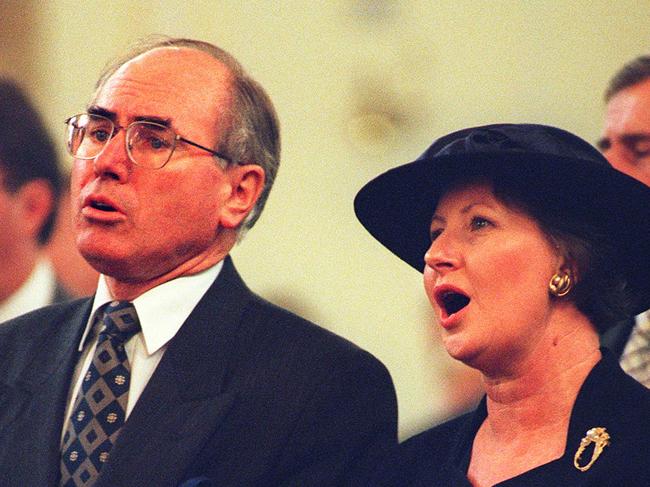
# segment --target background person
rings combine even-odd
[[[642,56],[635,59],[621,68],[610,81],[605,93],[605,100],[607,104],[603,133],[598,145],[611,164],[619,170],[650,186],[650,56]]]
[[[69,293],[57,279],[53,266],[42,250],[52,234],[61,188],[61,175],[57,160],[56,150],[39,114],[26,95],[13,80],[0,78],[0,221],[2,226],[0,234],[0,323],[32,310],[70,297]]]
[[[378,485],[505,486],[554,485],[607,485],[634,486],[650,484],[649,460],[644,447],[650,430],[650,392],[624,373],[610,352],[600,348],[598,333],[650,305],[650,210],[650,188],[611,168],[595,148],[566,131],[547,126],[498,124],[461,130],[436,140],[418,160],[382,174],[364,186],[355,199],[356,214],[368,231],[391,251],[424,274],[425,291],[439,317],[443,343],[450,356],[480,370],[487,395],[476,410],[405,441],[377,476]]]
[[[51,236],[44,250],[54,269],[58,279],[66,290],[76,297],[87,296],[93,294],[97,286],[98,274],[84,259],[77,250],[75,242],[74,231],[72,227],[71,215],[72,215],[68,180],[66,177],[59,202],[59,206],[55,223]]]
[[[607,104],[603,134],[598,144],[603,153],[614,167],[650,186],[650,56],[640,56],[624,66],[611,80],[605,93],[605,100]],[[650,388],[650,310],[608,331],[603,337],[603,343],[620,357],[621,364],[626,372]]]
[[[87,111],[68,120],[68,148],[74,156],[71,184],[76,242],[81,253],[101,275],[95,297],[40,310],[9,322],[0,332],[0,366],[4,370],[0,414],[0,484],[9,485],[175,486],[179,484],[328,486],[355,484],[397,440],[395,392],[385,367],[371,355],[327,331],[269,303],[249,291],[236,271],[228,252],[258,218],[273,183],[279,165],[279,129],[275,111],[266,93],[230,55],[212,44],[186,39],[168,39],[142,45],[105,69]]]

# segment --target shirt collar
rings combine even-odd
[[[223,266],[223,260],[212,267],[194,275],[180,277],[166,282],[150,290],[133,300],[133,304],[137,312],[147,353],[151,355],[164,346],[173,338],[192,311],[219,274]],[[93,303],[91,313],[83,335],[79,344],[79,351],[82,351],[86,340],[90,334],[95,314],[99,308],[113,300],[105,281],[105,276],[101,274]]]

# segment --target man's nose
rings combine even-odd
[[[114,179],[123,182],[127,179],[132,167],[132,163],[126,149],[125,130],[119,130],[107,143],[103,150],[93,161],[93,166],[95,174],[100,177]]]

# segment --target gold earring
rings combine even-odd
[[[560,273],[555,273],[552,277],[549,283],[549,289],[551,294],[557,297],[562,297],[567,295],[573,287],[573,283],[572,279],[571,272],[567,270],[567,271]]]

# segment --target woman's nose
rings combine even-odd
[[[444,233],[442,233],[432,242],[424,257],[425,264],[437,272],[441,273],[458,268],[461,261],[461,256],[458,246],[453,242],[451,238]]]

